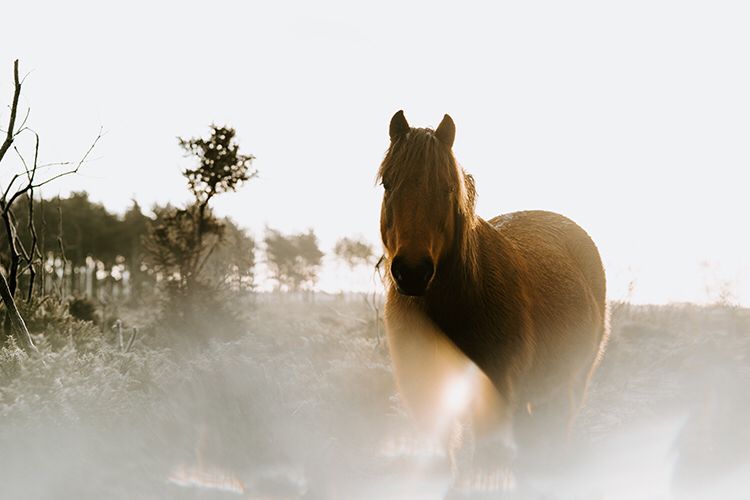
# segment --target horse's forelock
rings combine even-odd
[[[396,189],[407,180],[416,175],[439,176],[440,182],[454,188],[461,213],[466,216],[473,215],[474,201],[473,180],[468,181],[462,169],[457,163],[451,149],[439,140],[432,129],[412,128],[409,133],[391,143],[378,172],[377,180],[388,184],[390,188]],[[417,170],[428,168],[422,172]]]

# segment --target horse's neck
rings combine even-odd
[[[478,227],[481,221],[477,220],[475,224],[465,228],[465,232],[458,240],[447,256],[436,277],[438,281],[433,299],[438,302],[450,301],[454,303],[458,300],[474,301],[479,285],[480,275],[479,271],[481,250],[481,239]]]
[[[481,218],[475,216],[475,222],[467,227],[461,241],[448,256],[442,272],[438,276],[437,293],[434,299],[439,302],[447,301],[454,303],[475,304],[479,302],[484,303],[482,295],[488,287],[485,280],[490,279],[500,280],[491,287],[495,289],[499,287],[505,288],[514,286],[504,269],[497,268],[498,262],[505,260],[489,257],[497,255],[508,256],[514,252],[512,244]]]

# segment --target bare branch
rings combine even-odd
[[[63,263],[63,271],[67,266],[68,260],[65,251],[65,246],[63,236],[63,221],[61,200],[60,200],[59,195],[57,199],[58,203],[57,209],[58,213],[58,236],[57,241],[59,249],[61,254],[61,258]]]
[[[37,170],[38,161],[39,145],[39,135],[34,131],[29,129],[35,136],[35,148],[33,168],[29,169],[28,165],[24,157],[15,145],[14,149],[19,157],[24,167],[25,172],[29,181],[33,183],[34,178]]]
[[[6,200],[11,189],[16,180],[22,175],[20,174],[15,174],[11,180],[7,188],[3,194],[2,201]]]
[[[30,106],[27,110],[25,115],[14,136],[17,136],[25,130],[28,130],[25,126],[27,122],[30,115]],[[22,84],[24,80],[25,82],[25,76],[24,78],[21,83]]]
[[[38,237],[35,226],[34,219],[34,190],[30,189],[28,193],[28,228],[31,235],[31,242],[30,255],[24,272],[29,271],[29,282],[27,298],[27,302],[32,300],[36,274],[36,269],[34,265],[35,258],[38,257],[41,264],[42,256],[38,246]],[[29,182],[32,183],[37,170],[39,143],[39,138],[36,134],[36,144],[33,168],[29,177]]]
[[[29,253],[26,249],[21,238],[18,235],[17,225],[17,221],[14,213],[11,208],[8,212],[10,221],[13,227],[14,232],[14,236],[17,244],[21,251],[19,254],[26,262],[30,261]]]
[[[13,142],[15,136],[14,131],[19,99],[21,91],[21,82],[19,81],[18,68],[18,60],[14,60],[14,95],[11,107],[11,111],[8,128],[6,132],[6,137],[0,148],[0,160],[1,162],[5,154]]]
[[[68,175],[77,173],[80,168],[84,163],[86,159],[94,148],[103,135],[103,129],[101,126],[98,134],[86,152],[81,159],[76,165],[76,167],[70,170],[63,172],[43,181],[36,184],[29,184],[30,188],[35,188],[43,186],[61,177]]]
[[[22,175],[17,173],[12,179],[1,200],[0,208],[7,211],[19,197],[24,194],[33,189],[41,187],[55,180],[65,176],[77,173],[80,168],[103,135],[103,128],[100,128],[99,133],[92,143],[89,148],[73,169],[60,173],[38,183],[32,182],[35,176],[36,166],[32,171],[29,182],[26,186],[17,190],[8,201],[7,196],[16,179]],[[37,158],[39,142],[37,137],[35,159]],[[29,173],[27,168],[27,175]]]
[[[25,171],[28,176],[29,171],[28,166],[23,156],[16,146],[12,146],[17,155],[21,161]]]
[[[137,336],[138,332],[138,328],[134,327],[133,326],[131,335],[124,352],[126,353],[130,351]]]
[[[119,318],[115,323],[112,328],[117,331],[117,338],[118,346],[120,351],[123,351],[124,349],[122,330],[122,322]]]
[[[16,306],[14,301],[4,274],[0,271],[0,296],[5,304],[9,321],[17,336],[26,347],[34,353],[39,354],[39,352],[34,344],[30,334]]]

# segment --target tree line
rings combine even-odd
[[[51,296],[64,300],[66,295],[89,294],[98,282],[127,281],[136,297],[145,289],[163,291],[163,309],[182,325],[194,325],[198,316],[224,315],[226,311],[226,290],[255,290],[258,242],[230,218],[216,216],[211,203],[217,196],[235,191],[259,174],[253,165],[254,155],[240,152],[235,130],[228,126],[210,125],[207,137],[176,138],[186,157],[186,167],[182,173],[191,199],[183,206],[155,205],[147,214],[135,200],[123,215],[118,215],[90,199],[86,192],[74,192],[68,196],[43,199],[39,189],[62,176],[76,174],[102,136],[101,130],[79,162],[38,164],[40,137],[27,124],[30,112],[20,110],[19,99],[23,82],[16,61],[14,65],[14,87],[4,141],[0,145],[0,163],[12,152],[17,160],[15,170],[8,170],[10,181],[0,188],[0,216],[2,220],[4,241],[0,240],[0,290],[5,308],[3,332],[7,337],[14,327],[33,349],[33,344],[15,305],[20,296],[28,303]],[[324,255],[313,229],[292,235],[267,227],[263,239],[265,261],[278,291],[310,290],[315,288]],[[334,254],[351,267],[374,264],[375,251],[366,241],[342,237],[334,249]],[[20,135],[32,136],[35,144],[31,151],[23,151],[17,140]]]
[[[86,266],[88,259],[100,262],[107,271],[118,265],[124,265],[133,283],[176,280],[196,273],[197,253],[209,253],[200,271],[212,280],[234,283],[242,289],[253,290],[258,285],[255,272],[259,256],[263,257],[277,289],[284,291],[294,291],[315,288],[324,254],[313,229],[298,233],[286,233],[273,228],[266,228],[261,244],[229,217],[216,218],[210,210],[205,213],[203,241],[192,240],[192,223],[188,221],[193,207],[179,208],[169,205],[155,205],[147,212],[135,199],[122,215],[89,198],[88,192],[80,191],[67,196],[33,200],[34,208],[29,210],[29,198],[23,196],[17,203],[17,231],[19,239],[28,246],[32,238],[28,214],[32,213],[40,251],[49,270],[56,262],[67,261],[72,267]],[[337,241],[332,253],[343,263],[353,268],[373,263],[374,249],[368,242],[355,238],[344,237]],[[9,266],[9,251],[5,243],[0,250],[0,264],[6,270]],[[215,241],[220,233],[221,244]]]

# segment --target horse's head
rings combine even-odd
[[[381,210],[381,234],[392,279],[401,294],[413,296],[423,295],[434,280],[440,264],[451,252],[461,251],[462,233],[473,219],[474,189],[472,180],[458,165],[451,150],[455,135],[455,126],[452,119],[446,114],[436,130],[409,127],[402,110],[393,115],[390,125],[390,145],[379,171],[379,177],[385,190]]]

